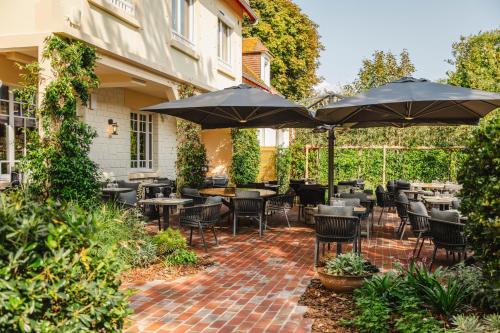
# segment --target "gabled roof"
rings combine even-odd
[[[255,37],[247,37],[249,38],[244,38],[242,44],[242,52],[243,54],[248,53],[266,53],[272,56],[272,55],[268,49],[262,42],[259,38]]]
[[[257,15],[253,10],[247,0],[236,0],[236,1],[243,9],[245,13],[249,16],[251,23],[255,24],[258,20],[258,16]]]

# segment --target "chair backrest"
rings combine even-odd
[[[323,188],[318,187],[314,187],[302,186],[301,188],[300,186],[298,193],[297,193],[300,199],[300,203],[303,205],[312,205],[325,204],[325,191],[327,191]]]
[[[409,211],[413,212],[414,213],[420,215],[428,216],[427,210],[423,202],[419,201],[413,201],[409,202]]]
[[[359,219],[356,217],[334,216],[330,215],[322,215],[318,214],[314,216],[316,236],[322,238],[353,240],[357,235]]]
[[[121,193],[119,193],[117,201],[124,204],[134,206],[137,202],[137,192],[136,190],[132,190],[132,191]]]
[[[442,210],[444,211],[434,208],[432,208],[430,214],[431,218],[444,221],[453,222],[459,222],[460,218],[460,213],[459,215],[458,211],[452,210]]]
[[[130,188],[135,189],[133,190],[137,191],[140,184],[139,182],[130,182],[123,180],[118,180],[117,183],[119,187]]]
[[[358,198],[339,198],[334,200],[343,201],[345,204],[345,206],[352,206],[359,207],[361,204],[361,200]]]
[[[213,180],[213,185],[217,187],[226,187],[228,184],[229,180],[227,176],[215,176],[211,179]]]
[[[252,198],[234,197],[232,201],[234,209],[234,214],[237,216],[260,216],[262,213],[263,198]]]
[[[220,218],[222,203],[223,202],[218,203],[204,204],[202,207],[200,215],[202,224],[203,223],[213,223],[217,222]]]
[[[351,217],[355,215],[353,213],[354,209],[354,206],[348,206],[350,205],[342,206],[341,206],[318,205],[318,215],[322,215],[337,216]]]
[[[368,201],[367,194],[363,192],[355,192],[353,193],[342,193],[339,195],[341,199],[342,198],[357,198],[361,201]]]
[[[396,200],[395,203],[398,215],[401,219],[409,218],[408,217],[409,203],[407,202],[402,202],[398,200]]]
[[[260,192],[258,191],[246,190],[236,189],[235,196],[241,198],[259,198],[260,196]]]
[[[466,243],[466,239],[464,231],[464,224],[460,223],[444,221],[436,219],[431,218],[429,219],[430,233],[431,237],[433,237],[433,241],[438,245],[445,246],[465,246]]]
[[[429,217],[425,215],[422,215],[414,213],[410,211],[408,211],[408,218],[410,222],[413,233],[417,234],[420,232],[424,232],[429,231]]]
[[[197,189],[187,187],[183,187],[181,191],[181,194],[186,195],[199,195],[199,190]]]

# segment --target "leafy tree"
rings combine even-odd
[[[308,16],[301,12],[301,8],[289,0],[250,0],[250,4],[259,16],[259,22],[255,25],[246,24],[243,31],[244,37],[259,37],[274,56],[271,66],[271,84],[282,94],[289,99],[300,100],[310,96],[313,91],[313,87],[321,80],[315,72],[319,64],[318,59],[323,46],[320,41],[320,37],[317,30],[318,26]]]
[[[466,37],[461,37],[460,41],[453,44],[453,59],[448,62],[456,67],[454,70],[448,72],[448,83],[459,86],[484,90],[494,92],[500,92],[500,29],[493,30]]]
[[[39,127],[39,131],[28,146],[26,157],[22,160],[21,169],[29,176],[28,189],[31,193],[44,199],[50,197],[60,200],[67,201],[72,200],[86,206],[94,205],[98,196],[100,186],[97,179],[97,166],[88,156],[91,144],[96,132],[88,125],[79,120],[77,113],[77,104],[86,105],[89,99],[91,89],[98,88],[98,79],[95,73],[96,52],[94,48],[81,42],[56,36],[52,36],[46,39],[43,54],[43,59],[50,62],[53,79],[45,86],[39,106],[35,111]],[[24,67],[28,73],[22,76],[24,88],[19,91],[22,99],[29,102],[34,103],[40,78],[40,66],[34,63]]]
[[[463,186],[461,193],[462,199],[461,210],[468,218],[466,229],[468,244],[473,248],[475,256],[483,265],[483,271],[487,280],[491,282],[494,293],[491,298],[490,306],[499,308],[500,290],[500,274],[499,270],[500,264],[500,204],[500,115],[496,114],[488,120],[486,119],[474,130],[473,135],[467,146],[465,158],[459,171],[459,181]]]
[[[232,163],[230,174],[231,174],[231,179],[234,184],[242,184],[254,182],[256,181],[259,171],[260,157],[260,148],[257,136],[257,129],[231,129],[231,134],[233,150]]]
[[[208,163],[205,145],[201,142],[200,131],[201,129],[199,125],[185,120],[177,119],[177,158],[176,162],[177,174],[177,186],[179,190],[184,186],[199,188],[203,185],[208,167]],[[185,98],[195,95],[193,86],[184,85],[179,88],[179,94],[181,98]]]

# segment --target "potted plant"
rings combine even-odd
[[[361,287],[365,279],[370,277],[379,270],[372,265],[361,256],[351,252],[350,253],[342,254],[336,257],[328,258],[325,262],[324,267],[318,268],[318,273],[320,281],[325,288],[338,292],[351,292],[355,289]]]

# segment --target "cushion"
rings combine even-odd
[[[135,190],[127,192],[121,193],[120,193],[117,200],[122,203],[124,203],[130,205],[135,205],[137,202],[137,193]]]
[[[378,185],[376,188],[376,192],[383,192],[381,193],[385,192],[384,187],[382,185]]]
[[[325,205],[318,205],[318,214],[322,215],[343,216],[348,217],[353,216],[353,207],[351,206],[341,207],[337,207]]]
[[[418,201],[418,202],[413,201],[409,203],[410,205],[410,212],[420,215],[428,216],[427,210],[425,206],[422,202]]]
[[[433,208],[430,213],[431,218],[434,219],[451,222],[459,222],[459,220],[460,216],[458,212],[454,210],[450,210],[442,211],[438,209],[434,208]]]
[[[409,201],[407,196],[404,192],[400,191],[399,191],[396,197],[396,201],[398,201],[404,203],[408,203]]]
[[[188,195],[199,195],[199,191],[196,189],[186,187],[182,189],[182,193]]]
[[[211,196],[206,199],[205,204],[209,204],[222,203],[222,197],[220,196]]]
[[[360,206],[360,199],[358,198],[342,198],[338,200],[340,201],[344,201],[345,202],[345,206]]]

